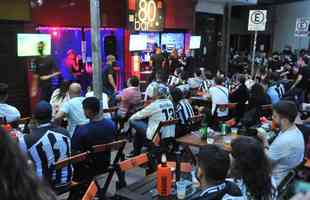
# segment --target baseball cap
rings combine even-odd
[[[170,93],[168,87],[166,87],[166,86],[162,84],[158,84],[156,88],[155,89],[156,92],[155,93],[156,95],[154,96],[158,96],[162,98],[168,97]]]
[[[36,106],[34,112],[34,116],[35,118],[40,120],[40,119],[44,120],[45,119],[51,118],[52,116],[52,106],[46,101],[40,101]]]

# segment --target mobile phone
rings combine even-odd
[[[299,193],[305,193],[310,192],[310,183],[309,183],[302,181],[297,181],[295,184],[294,190],[296,194]]]

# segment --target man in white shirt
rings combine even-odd
[[[80,84],[76,83],[72,83],[69,88],[69,92],[70,100],[64,103],[60,109],[56,116],[55,121],[60,121],[66,117],[67,117],[68,121],[68,126],[67,128],[71,137],[72,137],[76,127],[79,125],[83,125],[89,122],[89,121],[85,116],[83,108],[82,103],[85,98],[81,96],[81,88]]]
[[[154,88],[154,94],[153,98],[155,100],[149,105],[140,111],[131,116],[129,120],[132,128],[136,129],[136,133],[134,137],[134,150],[130,156],[135,156],[140,154],[143,146],[147,141],[147,143],[155,139],[156,131],[160,123],[160,122],[175,119],[175,115],[173,103],[169,100],[168,95],[169,97],[169,92],[166,87],[159,86]],[[161,139],[175,137],[175,127],[174,125],[168,126],[161,129]]]
[[[210,88],[209,90],[209,94],[211,98],[212,102],[212,115],[216,114],[215,113],[215,111],[217,111],[216,115],[218,116],[216,117],[224,117],[228,116],[228,109],[226,108],[222,108],[220,105],[228,104],[229,102],[229,92],[227,88],[223,86],[224,84],[224,79],[220,77],[217,77],[215,80],[215,85]]]
[[[20,119],[21,115],[17,108],[6,103],[8,96],[8,85],[3,83],[0,83],[0,118],[8,123],[16,122]]]
[[[304,158],[305,144],[303,135],[294,123],[298,113],[297,108],[294,102],[286,101],[280,101],[273,106],[273,120],[280,130],[280,132],[276,138],[269,147],[268,141],[264,138],[264,144],[267,151],[268,156],[271,161],[273,169],[273,176],[277,185],[279,185],[289,172],[291,170],[298,166],[302,162]]]

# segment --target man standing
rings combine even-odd
[[[88,123],[88,119],[85,117],[82,105],[82,103],[85,98],[81,96],[81,88],[80,84],[76,83],[72,83],[69,88],[69,92],[70,100],[64,103],[57,114],[55,118],[55,121],[59,122],[60,121],[66,117],[67,117],[68,121],[68,128],[67,128],[69,132],[71,137],[72,137],[76,127],[79,125],[83,125],[87,123]]]
[[[44,100],[49,102],[51,95],[53,91],[51,79],[55,77],[59,75],[60,75],[59,69],[56,66],[54,61],[52,57],[44,55],[44,51],[45,45],[42,41],[38,43],[38,49],[39,55],[35,60],[34,65],[35,63],[34,75],[35,73],[34,79],[40,90],[40,99]],[[37,90],[36,90],[33,95],[37,95]]]
[[[163,70],[165,66],[165,58],[162,53],[160,48],[156,48],[155,55],[154,54],[151,58],[150,66],[151,65],[153,69],[152,68],[153,72],[153,76],[157,74],[159,72],[163,71]]]
[[[280,101],[273,106],[273,120],[280,130],[280,132],[271,145],[269,147],[268,141],[263,137],[265,147],[267,151],[268,156],[271,161],[273,169],[273,176],[277,185],[277,187],[286,176],[287,176],[288,172],[296,167],[303,161],[305,148],[305,144],[303,136],[301,132],[294,123],[298,113],[297,108],[294,102],[286,101]]]
[[[103,92],[107,94],[107,95],[111,97],[111,104],[114,105],[115,103],[115,94],[117,91],[117,87],[115,81],[115,77],[113,69],[113,67],[115,63],[115,56],[111,55],[108,55],[107,57],[107,61],[106,66],[103,73]]]
[[[31,159],[34,163],[35,169],[37,176],[44,178],[56,189],[67,186],[71,181],[72,173],[73,173],[71,165],[65,167],[60,170],[55,170],[54,167],[55,163],[66,158],[70,157],[71,153],[71,145],[69,133],[65,129],[55,126],[51,124],[52,114],[52,108],[50,104],[45,101],[40,101],[37,105],[34,111],[34,117],[37,123],[38,123],[38,127],[31,129],[30,134],[18,137],[18,141],[21,148],[26,154],[30,155]]]
[[[298,103],[300,106],[305,100],[305,96],[306,98],[307,91],[309,91],[310,81],[310,67],[309,65],[310,61],[309,58],[305,59],[305,65],[301,67],[299,74],[296,81],[295,82],[290,88],[291,92],[294,88],[295,90],[299,100]]]

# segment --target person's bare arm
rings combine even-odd
[[[67,115],[65,112],[61,111],[59,111],[56,115],[54,121],[54,123],[60,125],[62,121]]]
[[[302,75],[298,75],[298,77],[294,84],[291,86],[290,90],[291,90],[297,86],[301,81],[303,77]]]
[[[56,76],[60,75],[60,72],[58,71],[54,72],[52,74],[48,75],[40,76],[40,80],[48,80]]]

